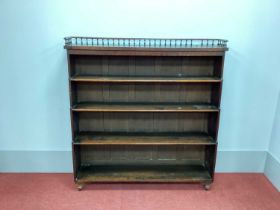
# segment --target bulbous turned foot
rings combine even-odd
[[[205,183],[204,185],[204,189],[207,191],[211,189],[211,184],[209,183]]]
[[[77,184],[77,190],[80,191],[84,188],[85,185],[83,184]]]

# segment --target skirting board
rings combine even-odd
[[[67,173],[72,172],[72,155],[71,151],[0,151],[0,172],[7,172],[30,173],[34,172],[45,173]],[[266,151],[219,151],[218,154],[216,169],[217,172],[238,172],[263,173],[266,157]]]
[[[72,173],[72,151],[0,151],[0,172],[4,172],[27,173],[37,173],[35,172],[42,173]]]
[[[264,171],[265,164],[267,152],[265,151],[218,151],[217,158],[216,169],[215,171],[217,172],[232,173],[236,172],[241,173],[263,173]]]
[[[271,182],[278,190],[280,193],[280,161],[276,159],[273,155],[268,152],[265,167],[264,172],[266,176]]]

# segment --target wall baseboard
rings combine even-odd
[[[0,151],[0,172],[5,172],[32,173],[36,172],[43,173],[67,173],[72,172],[72,155],[71,151]],[[217,172],[238,172],[263,173],[265,163],[266,155],[266,151],[219,151],[218,154],[216,169]]]
[[[278,190],[280,193],[280,161],[276,159],[273,155],[268,152],[266,160],[265,168],[264,169],[264,173],[266,176],[270,181]]]
[[[72,155],[71,151],[0,151],[0,172],[24,173],[67,173],[72,172]]]
[[[265,165],[266,158],[267,152],[265,151],[218,151],[217,158],[216,168],[216,172],[231,173],[263,173]]]

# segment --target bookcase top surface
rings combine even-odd
[[[208,51],[224,51],[228,50],[227,45],[227,40],[221,39],[194,39],[190,38],[186,39],[170,38],[165,39],[161,38],[124,38],[86,37],[82,37],[73,36],[69,37],[65,37],[65,44],[64,48],[71,50],[124,50],[147,51]]]

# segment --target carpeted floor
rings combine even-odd
[[[216,174],[216,179],[210,191],[205,191],[201,185],[175,184],[101,184],[89,185],[82,191],[77,191],[73,181],[72,174],[0,174],[0,210],[39,210],[44,209],[49,210],[53,210],[57,209],[62,210],[80,209],[85,210],[89,209],[110,210],[178,210],[202,210],[207,209],[222,210],[226,210],[230,209],[235,210],[280,210],[280,194],[262,174]]]

